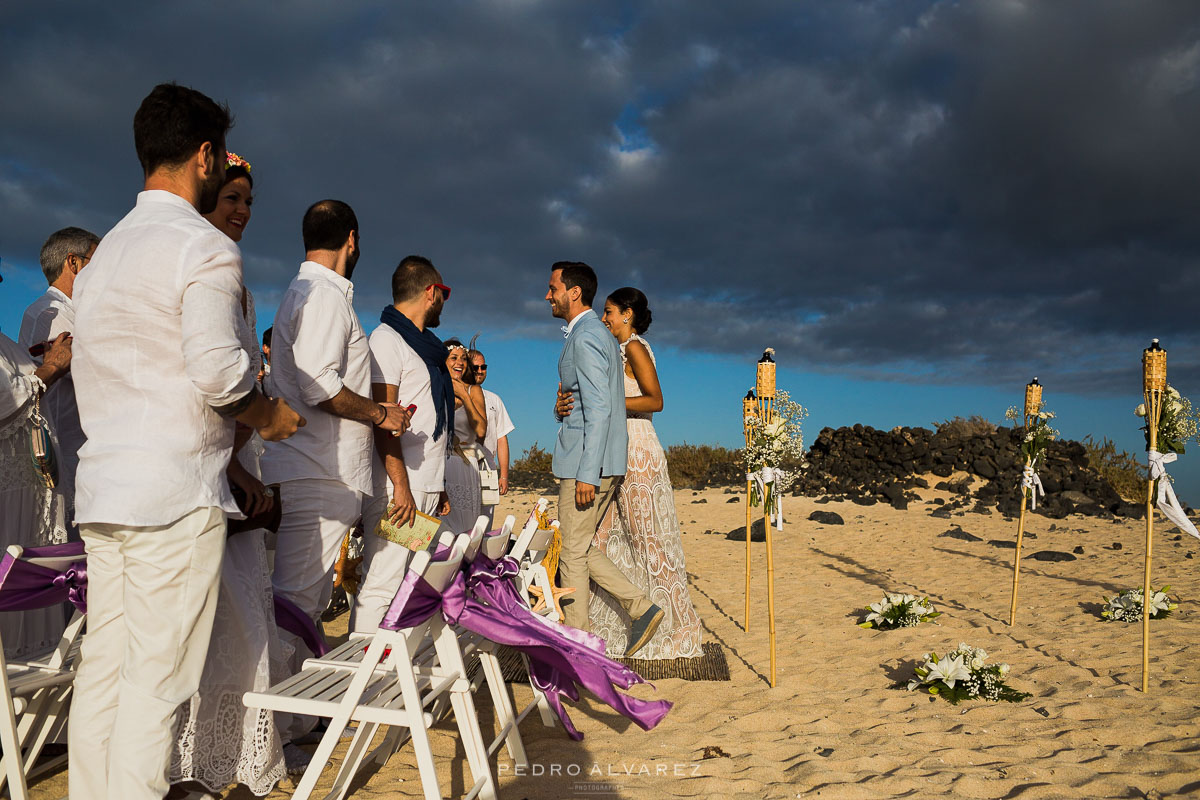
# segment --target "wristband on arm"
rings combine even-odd
[[[219,415],[226,418],[234,418],[240,415],[249,408],[260,394],[259,389],[256,386],[240,398],[228,404],[221,406],[212,406],[213,410]]]

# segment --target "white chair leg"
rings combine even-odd
[[[528,760],[517,723],[514,705],[496,655],[489,650],[480,650],[479,655],[481,666],[481,673],[487,683],[492,700],[498,728],[503,736],[509,756],[518,766],[527,766]]]
[[[328,797],[334,796],[339,800],[344,800],[365,756],[368,752],[370,744],[374,738],[379,727],[379,723],[367,723],[359,722],[355,734],[331,787]]]

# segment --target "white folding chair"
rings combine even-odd
[[[343,732],[352,721],[359,725],[327,798],[344,798],[380,726],[391,726],[394,733],[404,732],[412,738],[425,799],[438,800],[442,797],[427,730],[436,720],[428,710],[440,696],[448,693],[474,784],[463,797],[496,798],[497,792],[476,715],[472,694],[455,631],[446,625],[440,613],[435,613],[429,620],[398,632],[381,627],[370,637],[354,637],[356,647],[366,646],[352,669],[342,647],[320,659],[309,659],[300,673],[264,692],[244,695],[246,706],[330,718],[329,725],[293,796],[297,800],[306,800],[311,794]],[[415,553],[408,571],[422,577],[436,591],[444,591],[458,573],[470,536],[456,536],[446,560],[432,561],[428,550]],[[390,734],[374,753],[386,760],[394,751],[399,737]],[[417,663],[418,650],[427,635],[433,640],[433,657],[423,663]],[[323,663],[338,652],[340,660]]]
[[[538,525],[538,512],[545,512],[549,502],[544,498],[539,498],[534,509],[508,555],[515,559],[521,567],[517,576],[517,586],[523,600],[528,600],[528,589],[535,585],[541,589],[544,597],[549,601],[553,596],[553,585],[546,569],[541,562],[553,539],[553,530],[541,530]],[[560,616],[553,602],[547,602],[547,608],[539,612],[554,622],[560,621]]]
[[[9,662],[4,657],[2,640],[0,647],[0,690],[3,694],[0,712],[0,790],[7,782],[12,800],[27,800],[29,779],[66,762],[66,754],[38,764],[38,759],[46,743],[65,723],[78,658],[80,638],[85,616],[76,610],[56,646],[50,651],[26,660]],[[27,557],[22,547],[13,544],[6,549],[11,558],[61,573],[84,558],[83,554],[49,557]],[[0,580],[0,592],[5,590]]]

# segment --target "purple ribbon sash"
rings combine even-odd
[[[65,544],[24,548],[22,558],[18,559],[6,552],[0,563],[0,611],[24,611],[46,608],[69,600],[81,613],[86,613],[86,593],[87,583],[86,558],[83,542],[70,542]],[[61,571],[22,560],[29,558],[58,558],[75,556],[79,559]]]
[[[396,631],[428,621],[439,609],[446,623],[460,626],[497,643],[517,649],[529,657],[532,682],[545,694],[571,739],[580,740],[584,737],[573,725],[562,703],[563,696],[577,702],[580,685],[647,731],[657,725],[673,705],[665,700],[650,701],[628,696],[617,691],[645,681],[635,671],[604,656],[604,641],[592,634],[550,622],[532,612],[522,603],[511,578],[520,569],[511,557],[494,561],[479,553],[468,574],[458,573],[444,592],[439,593],[415,573],[408,573],[380,626]]]
[[[331,650],[312,619],[293,603],[285,598],[278,595],[273,595],[276,626],[298,636],[313,654],[318,657],[325,655]]]

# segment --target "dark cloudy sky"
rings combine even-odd
[[[141,181],[130,134],[133,110],[156,81],[178,80],[229,103],[238,118],[228,146],[253,162],[258,202],[243,247],[248,282],[269,311],[300,260],[299,219],[308,203],[329,195],[351,202],[361,219],[364,256],[357,279],[356,306],[370,327],[387,298],[386,275],[406,252],[429,254],[456,290],[443,332],[483,332],[505,365],[545,356],[551,382],[556,330],[541,299],[550,261],[579,258],[596,265],[605,290],[632,283],[652,297],[655,346],[670,357],[681,409],[675,441],[729,441],[738,427],[703,422],[703,404],[741,393],[755,353],[773,343],[799,400],[811,391],[816,423],[927,424],[934,415],[982,413],[996,419],[1034,373],[1082,420],[1067,432],[1127,436],[1140,387],[1138,354],[1154,335],[1169,349],[1172,383],[1200,394],[1200,318],[1191,307],[1200,284],[1200,5],[1188,2],[754,2],[559,3],[513,2],[7,3],[0,14],[0,249],[8,279],[0,290],[0,327],[15,334],[20,308],[37,292],[36,255],[47,233],[69,223],[106,231],[130,206]],[[522,396],[528,386],[496,378],[497,387]],[[946,396],[974,401],[979,407],[946,405]]]

